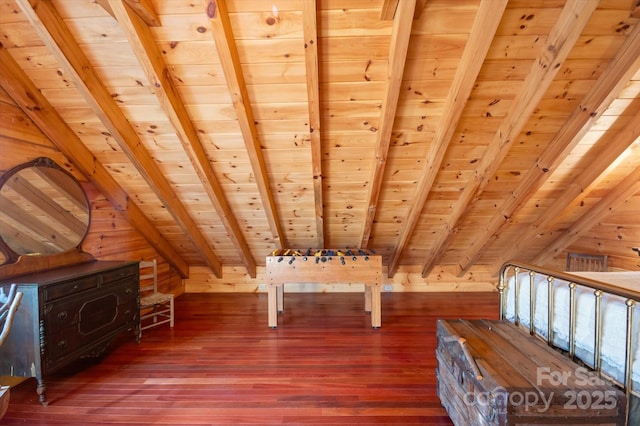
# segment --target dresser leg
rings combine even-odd
[[[46,400],[46,396],[45,391],[46,393],[46,387],[43,379],[39,378],[37,378],[37,387],[36,391],[39,397],[39,401],[43,406],[47,406],[48,404]]]

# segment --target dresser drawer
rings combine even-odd
[[[43,301],[48,302],[65,297],[73,295],[80,292],[93,289],[123,279],[136,277],[139,269],[136,263],[126,266],[71,280],[62,282],[44,287],[43,292]]]
[[[45,333],[53,333],[61,329],[70,327],[78,322],[78,316],[79,310],[83,303],[83,299],[75,298],[63,303],[50,303],[44,306],[44,312],[43,316]]]
[[[138,264],[133,264],[128,266],[108,271],[101,274],[101,284],[105,284],[109,283],[129,277],[136,277],[138,273],[139,269]]]
[[[138,303],[135,281],[126,280],[110,286],[95,294],[64,304],[67,309],[55,306],[48,313],[45,324],[46,336],[44,344],[47,361],[52,364],[91,343],[106,337],[137,319],[139,314]]]
[[[138,287],[137,280],[129,278],[120,282],[110,283],[102,287],[98,291],[88,294],[78,294],[60,301],[44,305],[44,328],[47,333],[54,333],[62,329],[81,323],[77,328],[79,332],[85,335],[90,334],[94,331],[114,322],[119,314],[117,308],[125,304],[138,305]]]
[[[98,287],[101,281],[101,275],[97,274],[76,279],[71,281],[63,282],[45,287],[43,291],[43,301],[48,302],[80,292]]]

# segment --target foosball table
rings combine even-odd
[[[303,251],[290,249],[279,249],[273,251],[270,256],[266,256],[266,283],[268,294],[268,326],[276,329],[278,320],[278,312],[284,312],[284,284],[289,283],[364,283],[364,299],[365,311],[371,313],[371,323],[373,328],[381,328],[381,303],[380,299],[382,276],[382,258],[371,251],[363,250],[342,250],[320,249],[316,250],[308,249]]]

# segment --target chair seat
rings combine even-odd
[[[142,330],[168,323],[170,327],[174,327],[174,295],[170,293],[164,293],[158,292],[158,271],[157,262],[154,258],[152,261],[140,261],[140,323],[138,339],[142,338]]]
[[[141,297],[140,304],[141,308],[151,307],[158,304],[169,302],[173,296],[172,294],[154,293],[149,295]]]

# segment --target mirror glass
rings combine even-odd
[[[79,247],[89,228],[90,209],[87,197],[78,181],[70,174],[48,158],[40,158],[14,168],[0,178],[0,236],[2,240],[5,258],[13,259],[22,255],[32,256],[58,254]]]

